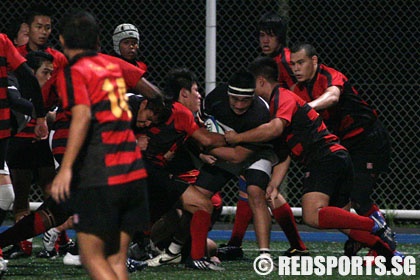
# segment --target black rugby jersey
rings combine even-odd
[[[248,110],[241,115],[237,115],[230,107],[229,102],[228,85],[224,83],[218,86],[209,93],[207,95],[205,99],[205,113],[209,115],[214,116],[216,120],[229,127],[239,133],[252,129],[270,121],[270,114],[267,105],[261,98],[254,94],[252,104]],[[260,143],[241,143],[241,146],[251,150],[258,150],[264,147],[271,147],[271,145]]]

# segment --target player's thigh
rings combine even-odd
[[[125,265],[126,258],[129,246],[129,244],[131,240],[131,235],[125,232],[121,232],[120,235],[120,248],[118,252],[114,254],[107,257],[108,261],[113,267],[116,266],[124,265],[124,268],[126,268]]]
[[[311,192],[319,192],[329,196],[330,200],[330,205],[339,207],[341,208],[348,204],[350,200],[350,195],[353,184],[353,169],[351,161],[347,151],[339,150],[326,156],[319,160],[313,162],[306,167],[304,180],[303,181],[303,194]]]
[[[103,258],[105,254],[105,241],[97,235],[89,233],[81,232],[77,232],[77,240],[82,263],[87,266],[92,266],[98,257]]]
[[[190,185],[182,195],[181,197],[182,205],[184,209],[191,213],[193,213],[199,210],[202,210],[207,212],[211,214],[213,207],[211,200],[207,197],[195,187]]]

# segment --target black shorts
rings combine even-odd
[[[246,183],[246,187],[252,185],[257,186],[263,190],[265,191],[270,180],[270,175],[260,170],[254,169],[248,169],[244,171],[244,176]]]
[[[240,172],[236,173],[230,171],[232,170],[223,169],[218,166],[213,166],[206,164],[200,169],[200,173],[197,179],[196,185],[203,188],[215,193],[221,190],[225,186],[227,182],[233,178],[236,178],[242,173],[246,182],[245,192],[248,185],[255,185],[259,187],[264,190],[266,190],[269,181],[271,177],[271,173],[272,165],[270,161],[265,159],[259,159],[251,163],[247,162],[245,165],[237,164],[237,166],[240,166]]]
[[[353,139],[345,140],[340,143],[346,147],[350,154],[352,159],[355,174],[360,173],[376,174],[388,171],[391,157],[391,147],[389,135],[387,131],[383,126],[379,120],[377,120],[370,131]]]
[[[221,190],[224,185],[231,179],[238,177],[231,173],[218,167],[206,164],[200,169],[200,173],[195,184],[200,187],[215,193]]]
[[[7,154],[7,163],[10,169],[33,169],[43,167],[54,167],[53,156],[49,146],[48,140],[44,140],[33,142],[33,139],[29,138],[19,138],[11,138],[9,144]]]
[[[174,204],[178,201],[181,196],[190,185],[190,184],[182,180],[170,173],[168,169],[157,167],[146,163],[146,167],[148,174],[148,179],[147,177],[149,195],[150,207],[151,221],[152,223],[156,221],[164,214],[172,208]]]
[[[4,139],[0,139],[0,174],[3,175],[9,175],[8,169],[7,171],[5,165],[7,153],[8,148],[9,138],[2,138]]]
[[[247,186],[252,185],[258,186],[260,188],[265,191],[270,180],[272,171],[272,161],[265,159],[259,159],[246,168],[244,172],[244,177],[247,184]]]
[[[82,232],[96,235],[103,239],[107,247],[107,254],[114,254],[119,250],[120,232],[123,231],[131,235],[136,231],[141,231],[145,229],[149,221],[149,210],[146,180],[139,180],[127,184],[115,186],[108,186],[79,189],[72,191],[71,198],[71,206],[74,211],[74,227],[77,232]]]
[[[330,154],[319,160],[313,162],[306,166],[305,175],[303,182],[303,194],[311,192],[320,192],[326,194],[330,197],[330,201],[329,205],[342,208],[350,202],[350,195],[353,183],[353,169],[351,159],[347,151],[343,150],[339,150]]]

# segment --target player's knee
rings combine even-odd
[[[11,207],[14,201],[15,197],[12,184],[2,184],[4,185],[0,185],[0,209],[5,210],[9,210]]]
[[[214,208],[212,203],[211,200],[206,200],[203,204],[203,210],[211,214],[213,212],[213,208]]]
[[[307,217],[303,217],[303,222],[307,225],[311,227],[318,228],[318,223],[315,222],[314,219]]]
[[[265,193],[260,187],[253,185],[249,186],[248,187],[248,199],[250,203],[258,207],[259,206],[265,206],[266,208],[266,202]]]
[[[303,212],[302,215],[303,222],[307,225],[311,227],[317,228],[319,227],[318,218],[318,214],[313,213]]]
[[[212,200],[206,199],[201,199],[197,205],[197,211],[200,210],[207,212],[211,214],[213,211],[213,205],[211,201]]]
[[[210,214],[212,214],[213,210],[213,205],[210,199],[201,198],[197,198],[192,201],[183,201],[183,208],[187,211],[191,213],[193,213],[197,211],[204,211]]]
[[[282,206],[287,203],[286,199],[279,193],[278,193],[276,198],[277,206],[276,208]]]

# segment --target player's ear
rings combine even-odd
[[[29,29],[30,25],[29,27],[29,24],[25,23],[22,23],[21,25],[21,29],[23,27],[25,27]]]
[[[63,36],[61,35],[59,35],[59,39],[60,43],[63,47],[65,46],[65,42]]]
[[[264,86],[265,80],[262,76],[257,76],[256,79],[256,85],[260,86],[260,87]]]
[[[312,61],[313,65],[317,65],[318,63],[318,56],[314,55],[313,57],[312,55]]]
[[[188,96],[189,91],[185,88],[182,88],[180,91],[180,96],[184,97],[182,98],[187,98]]]
[[[146,107],[148,103],[148,101],[149,100],[145,99],[140,103],[139,110],[139,112],[144,110]]]

